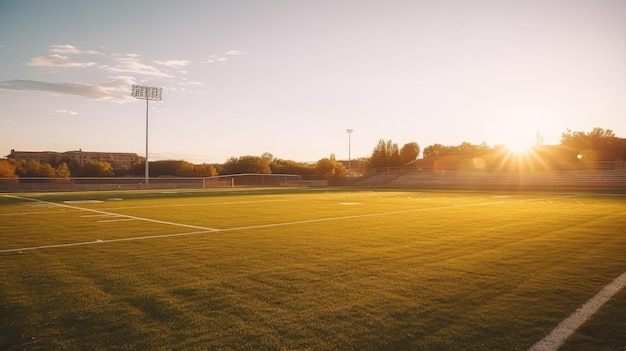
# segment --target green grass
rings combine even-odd
[[[525,194],[388,191],[264,190],[227,191],[19,194],[55,204],[0,197],[0,297],[0,350],[214,349],[229,350],[525,350],[549,333],[555,326],[626,269],[626,197],[585,194]],[[568,350],[623,350],[626,346],[626,294],[623,290],[607,303],[563,347]],[[119,218],[99,216],[82,208],[173,223],[140,221],[99,222]],[[63,200],[100,199],[101,203],[64,204]],[[210,231],[172,225],[176,223],[218,229]],[[87,245],[30,249],[81,242]]]

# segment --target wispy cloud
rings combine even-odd
[[[22,91],[35,91],[46,92],[56,94],[61,94],[81,96],[96,100],[108,100],[121,103],[135,100],[128,93],[129,84],[128,80],[123,78],[119,78],[107,83],[97,85],[93,85],[77,83],[50,83],[41,81],[29,80],[16,80],[0,81],[0,88],[4,89]]]
[[[69,57],[56,54],[53,55],[37,57],[31,59],[31,61],[27,64],[30,66],[55,67],[90,67],[96,64],[93,62],[80,62],[72,61]]]
[[[226,54],[220,55],[212,55],[207,59],[199,62],[204,64],[207,63],[224,62],[229,60],[230,59],[226,56],[238,56],[243,54],[243,52],[238,50],[231,50],[224,53]]]
[[[189,64],[189,61],[185,60],[169,60],[167,61],[153,61],[157,64],[172,68],[179,69],[183,68]]]
[[[57,109],[59,110],[54,110],[54,112],[59,113],[64,115],[77,116],[78,114],[79,113],[71,110],[61,109]]]
[[[54,53],[67,54],[96,54],[100,53],[98,51],[90,50],[86,50],[84,51],[77,48],[71,45],[67,44],[63,45],[51,45],[51,49],[49,51]]]
[[[201,86],[205,86],[206,84],[202,82],[196,81],[182,81],[184,82],[180,82],[177,84],[183,86],[190,85]]]
[[[152,66],[141,63],[138,55],[134,54],[114,54],[114,56],[116,63],[115,65],[103,65],[99,67],[109,72],[132,73],[152,76],[163,77],[172,77],[171,75],[167,74]]]

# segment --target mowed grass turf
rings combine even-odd
[[[341,191],[321,190],[202,191],[171,193],[149,192],[23,194],[17,198],[0,195],[0,350],[108,350],[112,349],[193,350],[526,350],[626,269],[626,198],[620,195],[426,192],[406,191]],[[562,348],[570,350],[593,349],[622,350],[626,347],[626,292],[622,291],[605,304]],[[101,200],[97,203],[65,203],[69,200]]]

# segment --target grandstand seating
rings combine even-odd
[[[604,171],[574,172],[523,172],[519,173],[457,172],[443,172],[439,173],[429,172],[423,172],[417,170],[410,172],[398,172],[394,174],[380,173],[359,180],[356,185],[383,186],[439,187],[478,187],[482,188],[489,187],[497,188],[512,187],[591,187],[614,188],[626,188],[626,172]]]

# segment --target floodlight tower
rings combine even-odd
[[[348,133],[349,139],[349,174],[350,184],[352,180],[351,163],[351,134],[353,131],[353,129],[347,129],[346,132]]]
[[[138,99],[146,99],[146,138],[145,167],[145,185],[147,189],[149,182],[149,172],[148,149],[148,110],[149,112],[148,104],[149,100],[155,100],[162,101],[162,87],[152,87],[137,85],[132,86],[131,96],[135,97]]]

